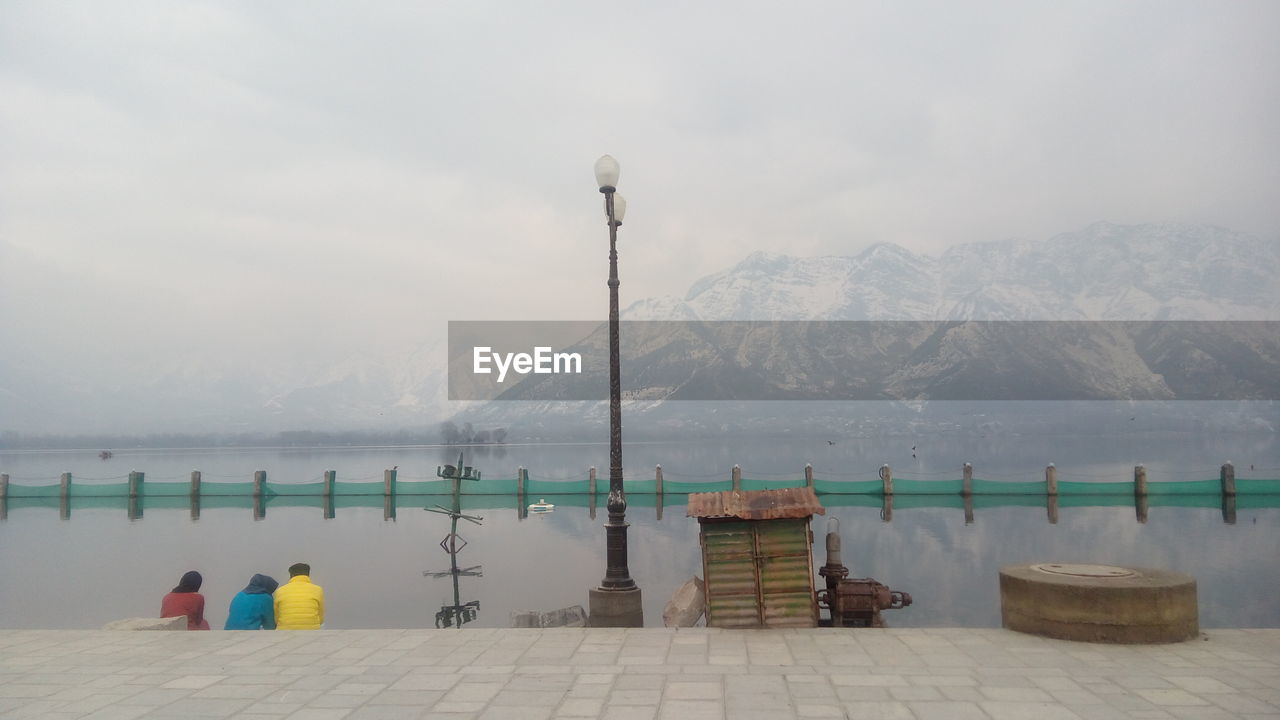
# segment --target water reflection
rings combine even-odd
[[[437,475],[451,483],[450,507],[446,508],[438,504],[424,508],[428,512],[438,513],[450,517],[450,532],[440,541],[440,546],[450,557],[450,570],[443,572],[424,571],[422,575],[432,578],[452,577],[453,602],[442,606],[435,616],[435,626],[439,628],[456,627],[460,629],[465,623],[476,621],[480,604],[479,600],[472,600],[465,603],[461,601],[459,577],[483,577],[481,565],[459,568],[457,555],[468,543],[457,532],[459,519],[465,520],[476,525],[482,525],[483,517],[463,514],[461,510],[461,483],[472,480],[479,481],[480,472],[472,473],[472,468],[464,465],[463,456],[460,452],[456,465],[443,465],[437,469]],[[388,496],[383,502],[394,505],[394,499]]]
[[[605,564],[604,530],[594,514],[595,495],[460,496],[458,512],[484,518],[482,528],[424,508],[454,509],[451,496],[397,495],[390,506],[382,494],[233,497],[215,494],[217,483],[251,484],[255,469],[268,468],[275,483],[324,483],[329,469],[342,481],[382,484],[384,468],[398,468],[398,481],[435,479],[436,464],[457,458],[456,447],[164,452],[120,451],[108,462],[91,453],[0,454],[0,467],[19,483],[48,483],[50,496],[9,498],[0,509],[0,627],[93,628],[121,618],[154,615],[174,573],[196,567],[204,574],[209,622],[219,624],[243,578],[256,572],[279,575],[293,562],[308,561],[327,594],[330,628],[422,627],[449,626],[505,627],[519,611],[584,605]],[[1202,626],[1280,627],[1280,499],[1275,496],[1152,495],[1141,501],[1129,494],[1095,496],[1030,494],[1013,496],[909,495],[820,495],[829,517],[840,517],[846,564],[854,576],[870,576],[913,595],[914,604],[888,618],[896,626],[999,626],[998,570],[1001,565],[1029,562],[1075,562],[1168,568],[1198,578]],[[654,481],[650,469],[661,462],[667,483],[727,478],[736,462],[748,477],[797,477],[810,459],[819,477],[875,480],[875,469],[887,460],[903,478],[959,477],[962,457],[972,461],[977,477],[1040,482],[1047,458],[1056,459],[1060,480],[1131,480],[1136,459],[1160,457],[1145,466],[1152,481],[1213,479],[1225,459],[1256,461],[1259,474],[1278,465],[1276,439],[1214,437],[1141,443],[1132,437],[947,447],[938,439],[938,456],[894,457],[882,443],[825,445],[806,441],[628,444],[629,477]],[[684,495],[629,494],[630,568],[644,592],[645,617],[660,623],[663,605],[680,584],[702,572],[696,522],[684,516]],[[488,476],[510,478],[519,466],[535,469],[534,481],[587,480],[589,465],[607,463],[607,444],[486,447],[468,459]],[[59,497],[60,473],[71,471],[79,482],[123,483],[128,475],[110,464],[147,469],[146,483],[190,483],[193,467],[203,468],[206,492],[165,497]],[[444,563],[439,540],[459,530],[466,543]],[[556,512],[524,519],[526,504],[545,496]]]

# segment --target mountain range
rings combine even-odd
[[[911,321],[1019,320],[1278,320],[1280,311],[1280,242],[1208,225],[1098,223],[1042,241],[1006,240],[953,246],[938,256],[920,255],[888,243],[875,244],[852,256],[802,257],[756,252],[732,267],[694,282],[684,297],[645,298],[628,306],[623,315],[628,320],[876,320]],[[0,431],[77,432],[86,411],[94,418],[128,418],[114,426],[134,432],[427,427],[458,412],[457,419],[512,428],[512,437],[536,436],[556,418],[589,418],[597,425],[603,415],[592,404],[536,402],[457,406],[444,400],[446,352],[442,338],[433,338],[411,353],[386,358],[357,354],[340,363],[308,368],[268,368],[231,374],[213,362],[150,368],[136,376],[118,372],[111,382],[21,353],[19,341],[0,354]],[[1154,387],[1148,398],[1178,398],[1178,388],[1211,382],[1270,382],[1277,358],[1270,347],[1252,347],[1248,358],[1204,357],[1198,343],[1151,343],[1151,353],[1132,353],[1121,366],[1109,352],[1087,362]],[[726,410],[648,399],[629,410],[652,419],[654,428],[686,427],[694,414],[723,416]],[[803,370],[811,344],[790,343],[797,352],[777,357]],[[624,376],[662,369],[656,358],[648,369],[624,352]],[[20,325],[19,308],[0,308],[0,321]],[[928,383],[917,377],[915,390],[900,397],[928,397]],[[820,388],[825,379],[812,377],[809,386]],[[795,413],[813,416],[812,406]]]

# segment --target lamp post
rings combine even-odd
[[[599,191],[604,194],[610,244],[610,273],[608,283],[610,298],[609,330],[610,336],[610,464],[609,491],[607,503],[608,521],[606,525],[607,559],[606,574],[600,586],[590,592],[591,625],[598,627],[640,627],[643,623],[640,590],[630,576],[627,559],[627,524],[625,520],[626,503],[622,465],[619,314],[617,255],[617,230],[625,213],[625,200],[615,192],[620,170],[617,160],[605,154],[594,164]]]

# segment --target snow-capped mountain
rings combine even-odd
[[[855,256],[800,258],[757,252],[731,268],[696,281],[683,299],[661,298],[638,301],[626,310],[624,318],[640,320],[1237,320],[1280,320],[1280,244],[1222,228],[1186,224],[1122,225],[1102,222],[1040,242],[1011,240],[953,246],[939,257],[916,255],[895,245],[875,244]]]
[[[684,297],[659,297],[634,301],[622,315],[627,320],[1280,320],[1280,243],[1217,227],[1197,225],[1122,225],[1100,223],[1042,241],[1008,240],[954,246],[939,256],[918,255],[893,244],[877,243],[852,256],[801,258],[756,251],[734,266],[694,282]],[[42,328],[25,314],[11,283],[0,289],[0,332],[5,340],[0,359],[0,432],[83,432],[86,427],[112,428],[122,432],[214,432],[292,429],[400,428],[438,422],[460,407],[445,400],[446,359],[443,336],[423,344],[414,352],[385,357],[356,352],[341,362],[311,366],[270,364],[269,359],[232,372],[209,354],[163,365],[117,369],[74,365],[74,352],[31,352],[40,346]],[[853,358],[873,368],[877,358],[848,338],[797,338],[763,347],[744,338],[712,361],[698,355],[706,340],[685,336],[682,344],[624,334],[624,380],[646,377],[652,385],[691,392],[760,382],[761,369],[782,370],[789,383],[778,386],[778,397],[816,397],[832,387],[855,388],[861,374],[850,370]],[[1158,337],[1118,338],[1091,356],[1023,358],[1043,377],[1097,387],[1100,397],[1120,389],[1146,398],[1177,397],[1189,386],[1227,395],[1271,382],[1277,357],[1269,347],[1205,344],[1206,340],[1167,333]],[[941,389],[979,382],[983,366],[1010,357],[1009,349],[979,342],[980,331],[972,328],[920,343],[914,363],[862,382],[883,382],[893,397],[933,397]],[[582,404],[500,402],[466,409],[464,420],[518,429],[552,415],[605,417]],[[12,281],[60,286],[44,269],[22,265],[24,258],[0,245]],[[663,422],[678,424],[694,403],[667,403]],[[964,347],[987,353],[966,368],[949,361]]]
[[[756,252],[732,268],[697,281],[683,298],[652,298],[632,304],[623,314],[624,320],[733,321],[894,321],[871,324],[807,323],[635,323],[623,335],[623,391],[634,400],[630,418],[692,419],[709,411],[697,403],[667,403],[663,400],[1105,399],[1144,400],[1273,398],[1280,385],[1280,335],[1267,325],[1212,321],[1280,321],[1280,244],[1220,228],[1192,225],[1122,225],[1100,223],[1041,242],[1015,240],[954,246],[939,257],[917,255],[895,245],[877,244],[852,257],[799,258]],[[584,416],[582,404],[546,402],[557,397],[602,397],[606,381],[601,369],[596,377],[543,376],[527,379],[504,393],[507,399],[538,399],[538,404],[492,402],[478,417],[546,426],[549,415]],[[603,328],[579,346],[585,357],[603,356],[606,341]],[[980,321],[1067,320],[1075,323],[999,326]],[[775,425],[772,409],[753,410]],[[1083,321],[1131,321],[1102,325]],[[1142,321],[1203,321],[1177,324]]]

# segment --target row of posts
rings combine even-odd
[[[1220,467],[1220,480],[1224,518],[1229,523],[1234,523],[1236,488],[1234,466],[1229,461]],[[128,474],[129,518],[134,519],[142,517],[142,490],[146,473],[135,471]],[[1148,491],[1146,466],[1136,465],[1133,483],[1139,522],[1145,522]],[[396,514],[397,468],[384,470],[384,519],[395,520]],[[1049,499],[1049,521],[1054,524],[1057,520],[1057,504],[1058,488],[1056,466],[1051,463],[1045,468],[1045,492]],[[253,476],[254,518],[265,518],[265,505],[267,473],[258,469]],[[334,518],[334,491],[336,471],[328,470],[324,473],[321,494],[326,518]],[[883,494],[886,499],[883,514],[886,521],[892,517],[893,477],[891,466],[886,464],[879,468]],[[966,522],[972,523],[973,468],[970,463],[964,463],[961,496],[965,498]],[[200,471],[194,470],[190,477],[191,519],[199,519],[202,477]],[[63,519],[69,518],[72,477],[71,473],[62,473],[60,479],[60,514]],[[522,518],[525,510],[524,498],[529,476],[527,468],[519,467],[516,474],[517,496]],[[9,474],[0,474],[0,519],[7,518]],[[588,475],[588,492],[593,501],[597,491],[597,470],[591,466]],[[665,495],[662,466],[655,467],[655,493],[659,496]],[[742,469],[735,464],[731,472],[732,490],[741,491]],[[807,463],[804,468],[805,487],[814,487],[813,467]],[[594,519],[594,502],[590,502],[590,510]]]

